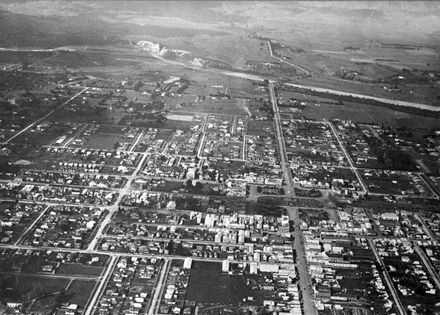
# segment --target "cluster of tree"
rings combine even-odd
[[[285,190],[282,187],[277,189],[273,188],[269,188],[258,186],[257,187],[257,192],[261,194],[261,193],[266,194],[274,194],[274,192],[279,195],[283,195],[285,194]]]
[[[10,162],[6,161],[0,161],[0,178],[2,174],[10,174],[8,173],[16,174],[20,171],[20,167],[17,165],[11,164]]]
[[[413,171],[417,170],[416,164],[413,160],[409,153],[402,151],[397,148],[388,145],[384,145],[379,139],[373,138],[365,138],[371,148],[372,153],[377,157],[379,163],[383,165],[387,169],[391,169],[405,171]]]
[[[139,91],[142,86],[144,85],[142,81],[140,80],[138,81],[134,84],[133,89],[135,91]]]
[[[186,188],[191,191],[196,192],[202,193],[203,188],[203,184],[197,180],[194,185],[192,179],[188,179],[186,183]]]
[[[322,197],[322,193],[320,190],[313,188],[309,190],[297,188],[295,186],[294,191],[295,189],[295,194],[300,197],[306,197],[317,198]]]
[[[384,164],[386,168],[388,168],[406,171],[412,171],[416,170],[416,165],[409,154],[400,150],[395,150],[397,149],[392,150],[380,148],[376,148],[375,153],[379,161]]]

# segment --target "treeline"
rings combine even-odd
[[[323,92],[302,88],[283,85],[283,89],[294,92],[336,100],[340,102],[348,102],[359,103],[368,105],[384,107],[403,112],[436,118],[440,118],[440,112],[435,112],[428,110],[413,107],[405,106],[401,106],[393,104],[382,102],[381,101],[369,98],[363,98],[357,97],[350,95],[340,95],[327,92]]]

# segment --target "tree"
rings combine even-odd
[[[200,182],[196,182],[195,187],[196,190],[198,191],[202,191],[203,187],[203,184]]]
[[[143,82],[139,80],[134,86],[134,88],[133,86],[134,91],[139,91],[142,86],[143,86]]]
[[[174,244],[173,240],[170,240],[167,246],[167,250],[170,252],[173,250]]]

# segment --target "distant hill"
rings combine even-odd
[[[93,44],[98,45],[110,44],[126,32],[122,27],[116,27],[112,24],[99,21],[94,16],[80,16],[64,18],[56,17],[35,17],[26,15],[16,14],[1,10],[0,15],[0,47],[28,47],[51,48],[62,46],[81,45]]]
[[[208,35],[212,36],[229,34],[221,30],[203,29],[194,29],[182,27],[163,27],[159,25],[143,25],[127,23],[113,22],[107,22],[101,19],[97,13],[82,15],[63,17],[56,16],[42,17],[13,13],[4,10],[0,10],[0,47],[53,48],[64,46],[105,45],[116,44],[126,35],[137,35],[141,40],[143,35],[157,37],[191,37],[199,35]]]

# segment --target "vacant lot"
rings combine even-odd
[[[26,307],[32,306],[30,311],[42,314],[49,314],[55,308],[57,296],[59,295],[60,291],[64,289],[69,281],[68,279],[51,278],[44,276],[38,276],[2,274],[0,276],[0,298],[2,301],[11,300],[16,300],[24,302]]]
[[[69,300],[69,303],[77,304],[81,307],[84,308],[85,305],[96,283],[96,281],[92,280],[88,281],[80,280],[74,280],[71,284],[66,292],[66,295]]]
[[[250,115],[250,110],[249,108],[250,104],[250,100],[241,98],[239,99],[231,99],[223,98],[223,99],[207,97],[207,98],[196,103],[192,103],[185,105],[181,106],[182,111],[202,113],[226,114],[233,115]]]
[[[280,217],[286,214],[286,209],[277,205],[271,205],[263,204],[253,201],[249,201],[246,205],[246,214],[253,214],[269,216]]]
[[[251,135],[268,136],[273,136],[274,134],[274,125],[272,121],[267,121],[249,120],[248,123],[247,129],[247,133]]]
[[[82,264],[72,263],[65,263],[61,265],[59,269],[57,269],[57,274],[74,275],[84,275],[99,276],[101,273],[103,269],[102,267],[92,266]]]
[[[259,290],[254,290],[246,285],[246,278],[242,275],[233,275],[221,274],[221,263],[194,261],[192,266],[186,299],[188,301],[195,301],[202,303],[222,304],[238,306],[242,303],[243,299],[249,296],[259,297],[263,291]]]

